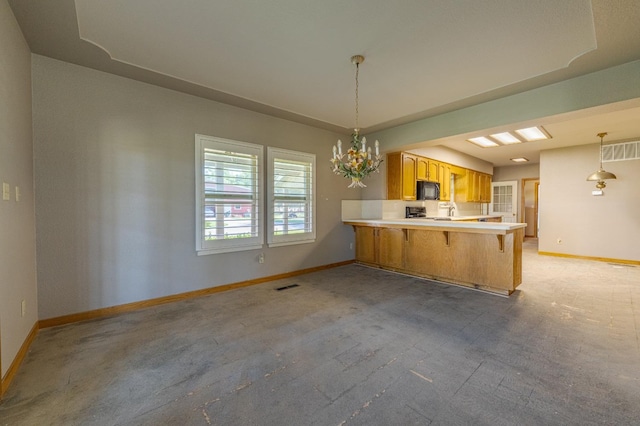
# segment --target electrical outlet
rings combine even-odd
[[[3,182],[2,187],[2,198],[5,202],[6,201],[10,200],[10,184]]]
[[[27,301],[23,300],[21,302],[21,316],[24,317],[26,313],[26,302]]]
[[[350,243],[349,248],[351,250],[353,250],[353,243]]]
[[[20,201],[21,195],[20,189],[19,186],[16,186],[15,189],[15,201],[18,202]]]
[[[265,260],[264,255],[264,253],[260,253],[259,258],[259,260],[258,258],[260,264],[263,264]]]
[[[562,244],[562,239],[560,238],[557,239],[557,244],[560,244],[558,245]]]

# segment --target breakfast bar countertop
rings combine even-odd
[[[526,223],[485,222],[464,221],[462,218],[466,218],[472,220],[469,216],[458,217],[458,220],[448,220],[424,218],[371,219],[343,219],[343,223],[350,225],[356,225],[378,227],[383,227],[411,229],[423,229],[434,228],[442,230],[477,233],[494,233],[499,234],[510,233],[518,229],[526,228]]]

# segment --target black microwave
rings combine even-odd
[[[440,200],[440,187],[439,183],[435,182],[427,181],[417,181],[417,200]]]

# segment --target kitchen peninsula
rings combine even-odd
[[[353,226],[356,236],[356,261],[365,265],[474,288],[505,295],[511,294],[522,281],[522,248],[523,234],[526,223],[512,223],[453,221],[426,219],[343,219],[343,223]]]

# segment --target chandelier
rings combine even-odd
[[[605,132],[601,133],[598,133],[597,136],[600,137],[600,166],[598,170],[587,177],[587,181],[597,181],[596,187],[600,190],[606,187],[605,179],[616,179],[616,177],[613,173],[607,172],[603,169],[602,164],[602,148],[603,138],[608,134]]]
[[[351,56],[351,62],[356,65],[355,83],[355,127],[351,137],[351,145],[345,154],[342,149],[342,143],[340,139],[333,147],[333,158],[330,160],[333,166],[333,172],[346,178],[350,178],[352,182],[348,187],[350,188],[361,187],[367,187],[361,181],[372,172],[379,172],[379,166],[382,161],[379,150],[379,142],[375,140],[375,158],[372,154],[371,147],[366,145],[366,138],[359,135],[360,130],[358,125],[359,115],[358,83],[359,65],[364,62],[364,56],[359,55]]]

